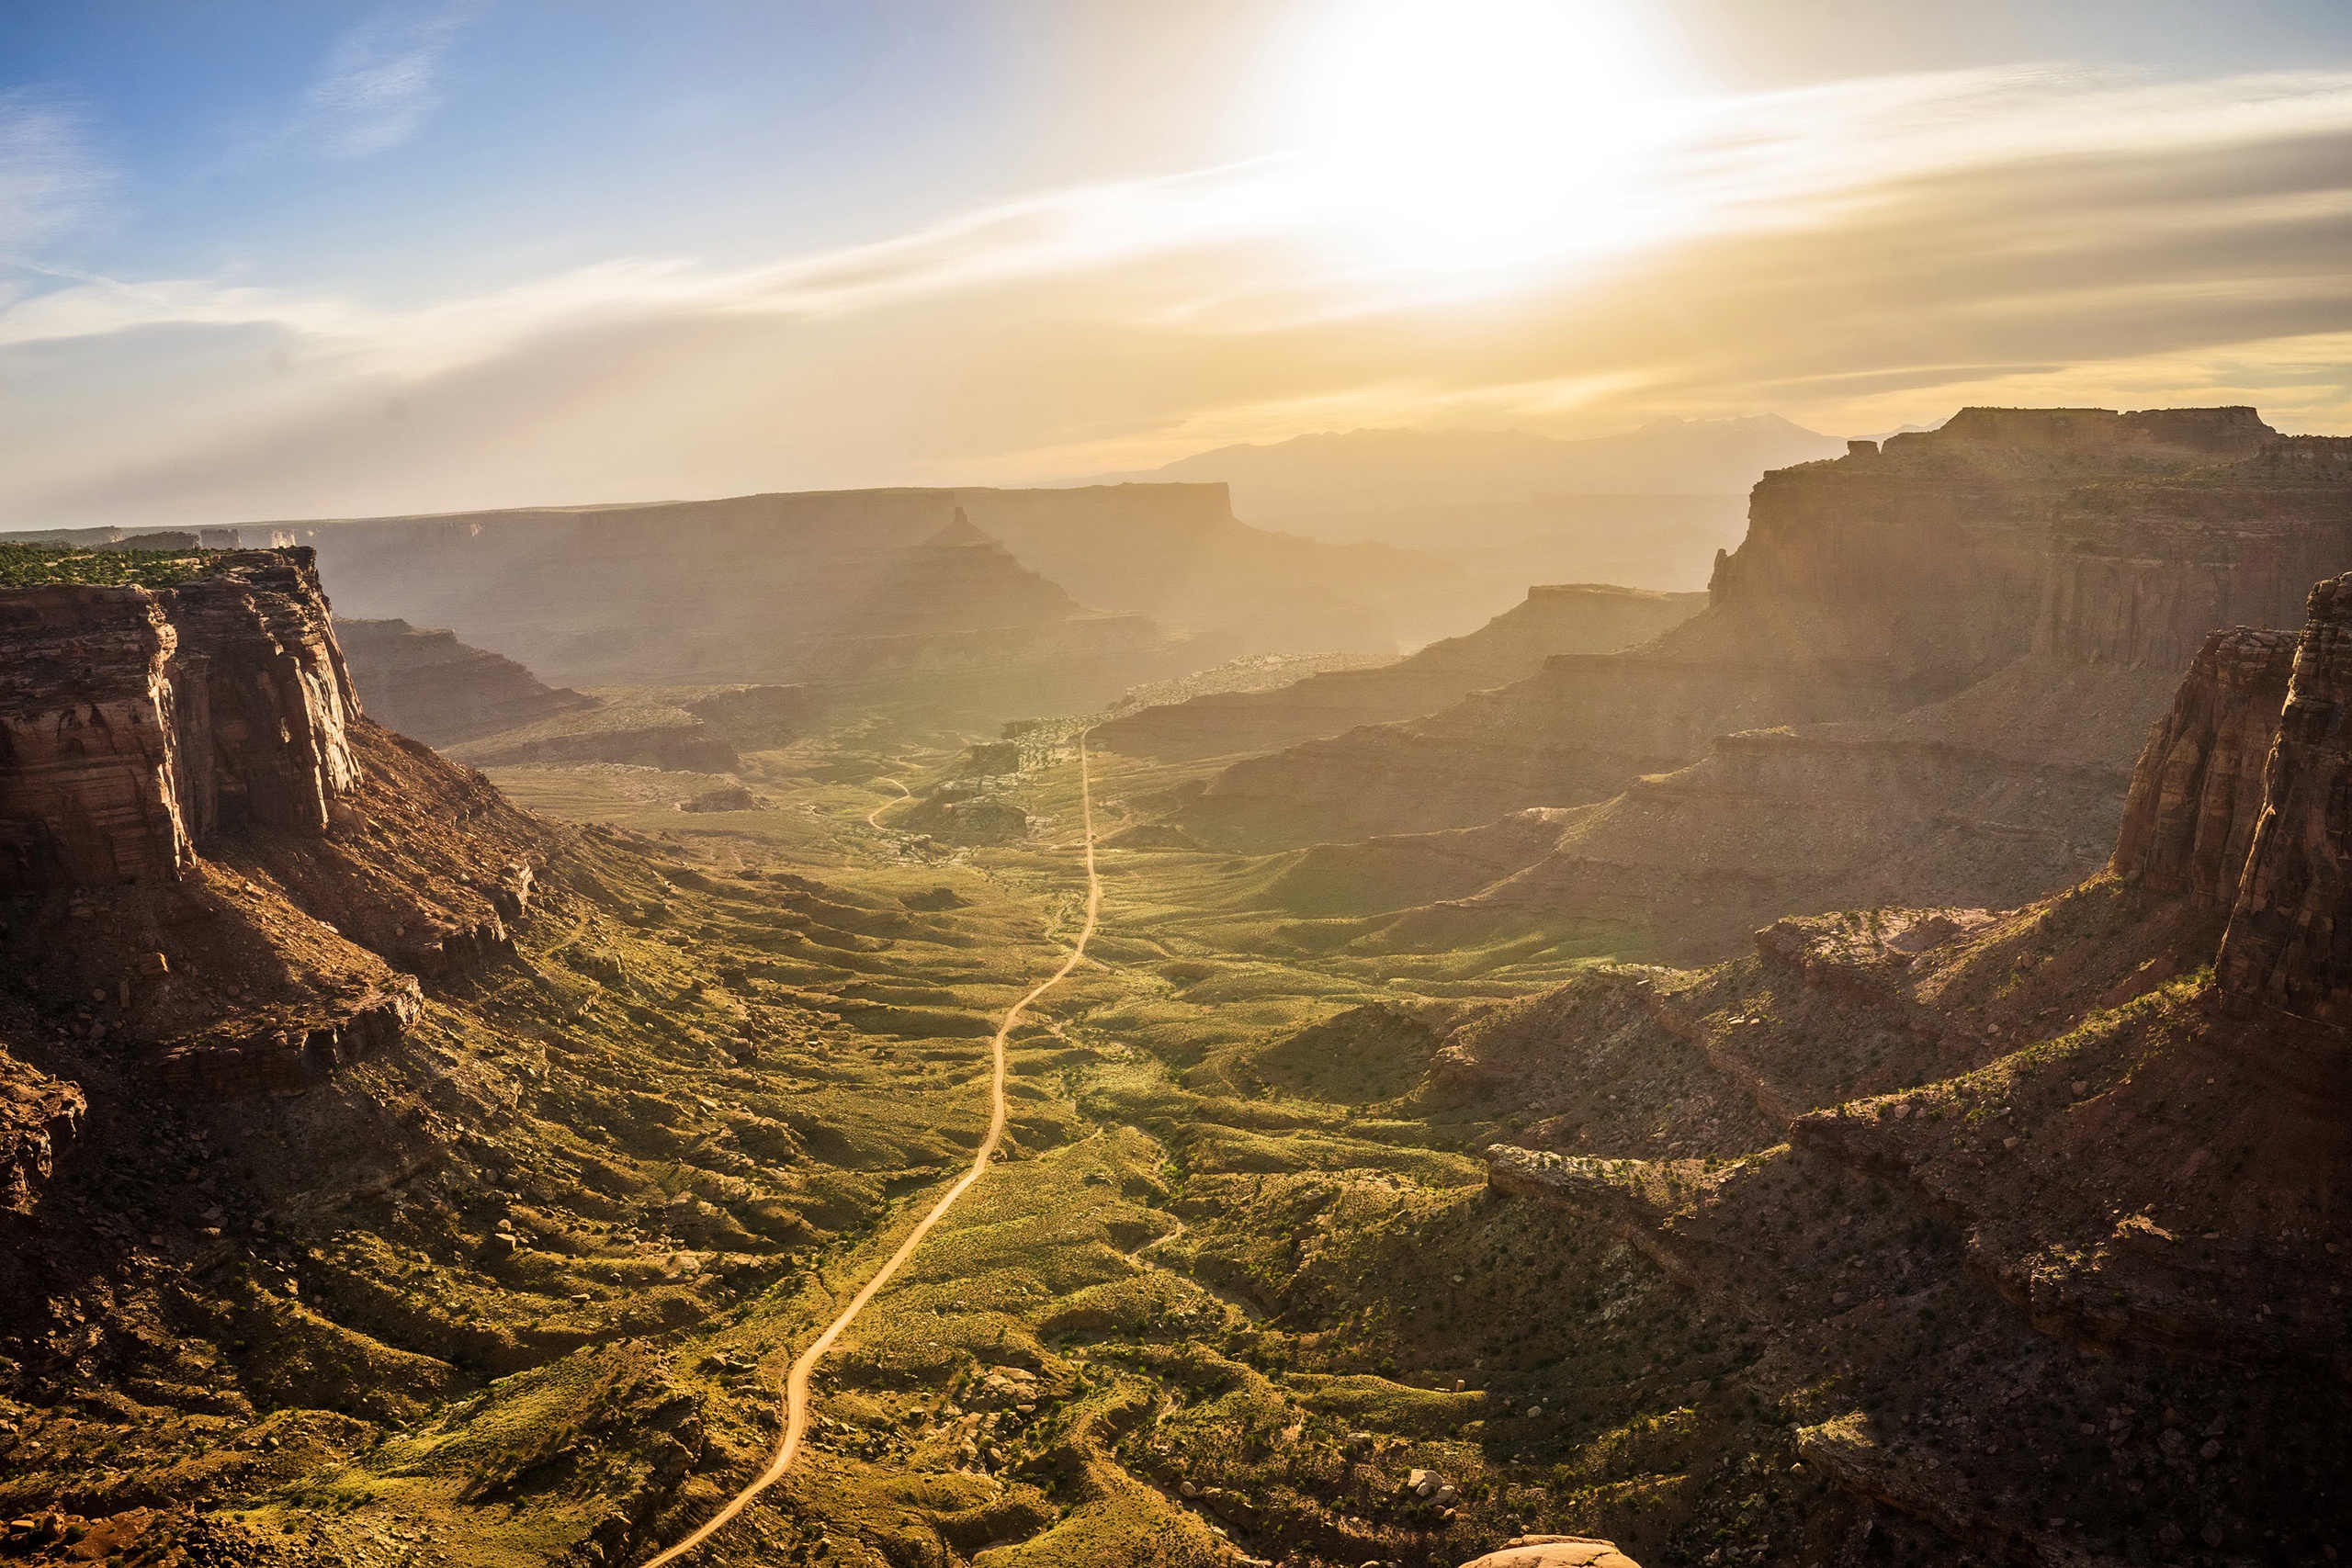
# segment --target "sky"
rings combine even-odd
[[[0,527],[209,523],[910,483],[1049,483],[1146,468],[1227,443],[1382,425],[1604,434],[1656,420],[1776,412],[1831,434],[1935,423],[1966,403],[2150,406],[2251,402],[2285,431],[2352,434],[2352,6],[2327,0],[692,0],[674,6],[475,0],[412,5],[87,0],[0,8]]]

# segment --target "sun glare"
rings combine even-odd
[[[1308,208],[1391,265],[1451,272],[1496,270],[1628,238],[1645,158],[1668,134],[1676,116],[1631,28],[1609,6],[1586,0],[1371,0],[1341,8],[1316,55],[1298,103],[1303,197]]]

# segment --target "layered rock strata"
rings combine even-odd
[[[2245,864],[2216,966],[2225,998],[2340,1027],[2352,1023],[2352,854],[2346,844],[2352,830],[2352,574],[2318,584],[2310,593],[2310,620],[2296,642],[2284,709],[2264,777],[2263,810]]]
[[[2265,770],[2286,699],[2298,638],[2293,632],[2240,627],[2210,635],[2188,668],[2169,711],[2153,729],[2133,774],[2111,866],[2126,881],[2161,895],[2186,895],[2225,912],[2233,904],[2262,809]]]
[[[43,1010],[68,1009],[66,1033],[123,1050],[186,1088],[285,1091],[316,1081],[397,1038],[418,1010],[417,976],[447,978],[512,951],[509,922],[523,917],[544,834],[481,781],[361,716],[309,550],[231,554],[176,588],[32,588],[0,593],[0,968]]]
[[[232,554],[209,576],[174,589],[57,587],[0,592],[0,893],[176,878],[199,843],[217,831],[247,829],[318,835],[360,782],[345,731],[358,711],[309,550]]]
[[[1731,718],[1678,757],[1606,780],[1605,736],[1641,733],[1602,692],[1561,702],[1556,718],[1522,705],[1523,736],[1506,744],[1526,753],[1588,737],[1512,804],[1600,801],[1568,824],[1554,854],[1466,900],[1473,909],[1559,912],[1628,921],[1666,954],[1707,960],[1736,951],[1748,931],[1780,914],[1889,903],[2013,906],[2083,879],[2109,859],[2141,746],[2218,616],[2275,628],[2301,619],[2301,578],[2352,565],[2352,441],[2276,437],[2246,410],[2116,415],[2089,411],[1969,411],[1939,432],[1769,477],[1758,488],[1751,538],[1724,567],[1708,613],[1617,663],[1640,666],[1696,647],[1748,648],[1747,686],[1794,669],[1790,649],[1838,649],[1859,676],[1843,691],[1796,689],[1732,717],[1704,679],[1656,693],[1665,711]],[[1341,738],[1310,765],[1303,749],[1227,771],[1201,804],[1297,832],[1321,820],[1346,829],[1384,809],[1393,773],[1427,826],[1450,799],[1491,799],[1485,757],[1465,750],[1464,781],[1383,763],[1397,741],[1368,732]],[[2266,721],[2256,710],[2230,707],[2247,728],[2199,739],[2198,714],[2179,713],[2174,783],[2219,816],[2197,874],[2222,909],[2232,894],[2226,861],[2244,852]],[[1280,776],[1283,799],[1250,803],[1251,770]],[[1436,742],[1453,721],[1449,714],[1398,728]],[[2166,885],[2189,869],[2132,864]],[[1932,579],[1948,568],[1952,589],[1939,603]],[[2214,743],[2233,752],[2209,779]],[[2269,658],[2245,643],[2227,659]],[[2255,679],[2233,664],[2213,679]]]
[[[475,739],[596,706],[595,700],[566,688],[549,687],[518,662],[464,643],[448,630],[421,630],[401,620],[337,619],[336,631],[356,684],[370,714],[392,728],[436,746]]]
[[[1273,691],[1216,693],[1117,716],[1096,728],[1096,739],[1108,749],[1169,760],[1262,750],[1339,734],[1351,728],[1433,714],[1477,691],[1501,686],[1535,674],[1552,655],[1606,654],[1645,641],[1694,615],[1703,606],[1704,595],[1660,593],[1591,584],[1533,586],[1523,603],[1472,634],[1435,643],[1390,666],[1322,672]]]

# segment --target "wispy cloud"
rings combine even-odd
[[[414,136],[444,101],[443,78],[447,54],[474,13],[471,4],[447,8],[423,17],[379,17],[346,33],[332,49],[320,74],[304,94],[302,113],[282,141],[285,145],[310,147],[329,158],[354,159],[390,150]]]
[[[1273,157],[1191,175],[1049,193],[856,247],[721,272],[682,258],[623,258],[415,308],[389,309],[346,292],[82,279],[0,309],[0,352],[93,367],[79,391],[59,380],[36,414],[57,437],[0,484],[0,503],[40,495],[87,516],[112,504],[219,516],[949,478],[1032,479],[1148,465],[1194,446],[1343,424],[1464,418],[1553,429],[1774,406],[1828,428],[1880,429],[1971,400],[2258,400],[2301,428],[2352,428],[2342,332],[2352,304],[2352,78],[2310,74],[2187,84],[2048,69],[1905,78],[1698,105],[1610,214],[1477,275],[1359,246],[1344,215],[1323,203],[1310,158]],[[120,370],[167,336],[174,384],[168,400]],[[116,478],[125,446],[137,452],[135,479]]]
[[[0,255],[20,254],[85,218],[114,181],[113,172],[89,149],[81,116],[39,93],[22,90],[0,95]]]

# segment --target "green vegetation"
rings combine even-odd
[[[190,550],[89,550],[60,546],[0,543],[0,588],[75,585],[170,587],[200,576],[221,553]]]

